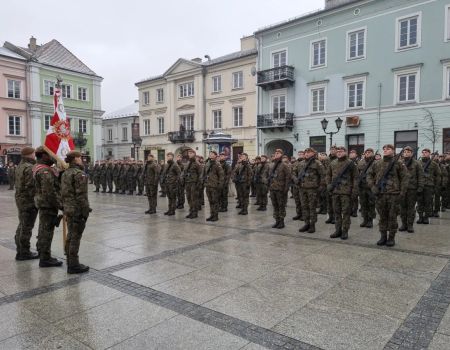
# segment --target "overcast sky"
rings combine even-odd
[[[9,41],[20,46],[26,46],[31,35],[37,38],[38,45],[54,39],[58,40],[88,66],[104,79],[102,86],[102,108],[107,113],[132,103],[137,97],[135,82],[147,77],[161,74],[180,57],[190,59],[208,54],[213,58],[240,50],[240,37],[252,34],[255,30],[299,15],[323,7],[324,0],[189,0],[164,0],[160,1],[148,0],[109,0],[79,0],[70,2],[43,0],[18,0],[1,2],[0,42]]]

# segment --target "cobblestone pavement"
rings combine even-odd
[[[65,268],[39,269],[37,261],[16,262],[13,239],[17,223],[13,192],[2,186],[0,190],[0,349],[246,349],[448,349],[450,342],[450,211],[428,225],[417,226],[414,234],[399,234],[396,248],[380,249],[374,244],[378,238],[377,229],[359,228],[359,219],[353,219],[349,241],[335,241],[328,238],[333,229],[320,215],[317,234],[299,234],[300,222],[290,220],[294,213],[291,199],[285,230],[272,229],[271,211],[259,212],[252,205],[247,216],[238,216],[232,199],[227,213],[221,213],[219,222],[207,223],[204,208],[196,220],[185,219],[188,210],[177,210],[176,216],[169,218],[162,213],[167,210],[167,199],[159,198],[158,214],[151,216],[143,214],[147,204],[146,197],[96,193],[91,193],[90,198],[93,209],[81,246],[80,261],[91,266],[91,272],[83,276],[66,275]],[[63,258],[61,229],[56,230],[52,254]],[[35,246],[36,225],[31,246]]]

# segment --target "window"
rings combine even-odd
[[[194,130],[194,115],[192,114],[188,114],[184,115],[180,115],[180,123],[185,129],[186,130]]]
[[[164,119],[165,118],[161,117],[159,118],[158,119],[158,130],[159,134],[164,134]]]
[[[320,40],[311,42],[311,68],[318,68],[326,66],[326,39],[322,39]]]
[[[325,87],[321,87],[319,88],[315,88],[311,89],[311,113],[318,113],[325,112]]]
[[[220,110],[213,110],[213,128],[216,129],[222,129],[222,111]]]
[[[240,107],[233,107],[233,123],[234,127],[242,127],[243,125],[243,107],[239,106]]]
[[[310,147],[314,148],[317,152],[326,152],[326,136],[311,136],[310,139]]]
[[[447,62],[444,62],[443,67],[443,99],[450,99],[450,60],[447,60]]]
[[[44,130],[48,131],[47,130],[49,129],[51,124],[51,120],[53,116],[51,115],[44,115]]]
[[[160,88],[156,90],[156,99],[157,103],[160,103],[164,101],[164,89],[162,88]]]
[[[450,128],[446,128],[442,130],[443,140],[443,152],[450,152]]]
[[[346,107],[347,109],[358,108],[364,108],[364,88],[365,84],[364,81],[359,81],[357,82],[353,82],[347,83],[347,102]]]
[[[360,29],[358,30],[352,31],[348,33],[347,42],[347,60],[352,60],[365,58],[365,51],[366,29]]]
[[[68,98],[68,99],[72,98],[72,87],[71,85],[63,84],[61,85],[62,97],[64,98]]]
[[[87,120],[83,119],[79,119],[78,124],[78,132],[81,133],[86,134],[87,132]]]
[[[108,129],[108,142],[112,142],[113,140],[113,131],[112,129]]]
[[[143,103],[144,105],[148,105],[150,102],[150,95],[148,91],[147,91],[143,93]]]
[[[243,72],[241,71],[237,72],[232,73],[233,89],[239,89],[243,88]]]
[[[17,80],[11,80],[9,78],[7,82],[8,86],[8,98],[11,98],[20,99],[21,82]]]
[[[49,96],[53,96],[54,94],[55,82],[47,80],[45,80],[44,83],[44,94]]]
[[[273,53],[272,54],[272,67],[275,68],[281,67],[287,65],[287,51],[285,50]]]
[[[78,87],[78,100],[85,101],[87,101],[87,88],[83,87]]]
[[[122,127],[122,141],[127,141],[128,139],[128,132],[127,127]]]
[[[144,119],[144,135],[150,135],[150,119]]]
[[[348,150],[349,152],[353,150],[357,151],[356,152],[359,156],[363,154],[365,146],[365,139],[364,134],[356,134],[352,135],[347,135]]]
[[[445,41],[450,41],[450,5],[447,5],[445,8]]]
[[[419,71],[415,72],[400,73],[396,74],[396,82],[395,80],[396,88],[396,103],[407,103],[418,102],[419,90]]]
[[[396,131],[395,134],[395,146],[396,152],[397,152],[401,151],[404,147],[409,146],[413,148],[413,149],[417,149],[418,141],[418,131],[416,130],[409,130],[407,131]]]
[[[215,76],[213,77],[212,78],[213,92],[220,92],[222,90],[221,81],[221,76]]]
[[[21,134],[21,117],[19,116],[9,116],[9,135],[16,136],[20,136]]]
[[[285,118],[286,108],[286,96],[284,95],[280,95],[278,96],[273,96],[272,99],[272,105],[273,117],[274,119],[281,118]]]
[[[191,97],[194,96],[194,82],[190,82],[188,83],[180,84],[179,87],[179,98]]]
[[[409,16],[403,17],[397,19],[396,32],[396,49],[397,51],[410,48],[420,47],[421,43],[421,13],[417,13]]]

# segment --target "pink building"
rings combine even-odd
[[[22,148],[31,145],[31,122],[27,108],[28,92],[26,73],[27,62],[24,58],[9,50],[0,46],[0,166],[6,162],[12,161],[16,163],[20,162],[20,153]]]

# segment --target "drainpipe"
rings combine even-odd
[[[378,124],[377,143],[377,149],[380,150],[380,146],[381,122],[381,112],[382,94],[382,85],[381,83],[378,85],[379,89],[379,94],[378,113]]]
[[[261,103],[260,99],[262,97],[259,90],[259,88],[256,84],[256,105],[257,103],[256,110],[255,122],[256,126],[256,154],[260,156],[263,152],[261,151],[260,144],[260,131],[257,126],[257,122],[258,118],[259,110]],[[261,51],[261,40],[258,38],[256,38],[257,42],[257,49],[256,72],[258,71],[261,65],[260,61],[261,59],[260,55]],[[257,76],[257,72],[256,75],[256,80],[258,79]]]
[[[202,94],[203,114],[203,119],[202,124],[203,133],[206,133],[206,117],[207,119],[206,112],[206,67],[202,67],[202,85],[203,89]],[[206,143],[203,142],[203,137],[202,140],[202,152],[204,157],[206,158]]]

